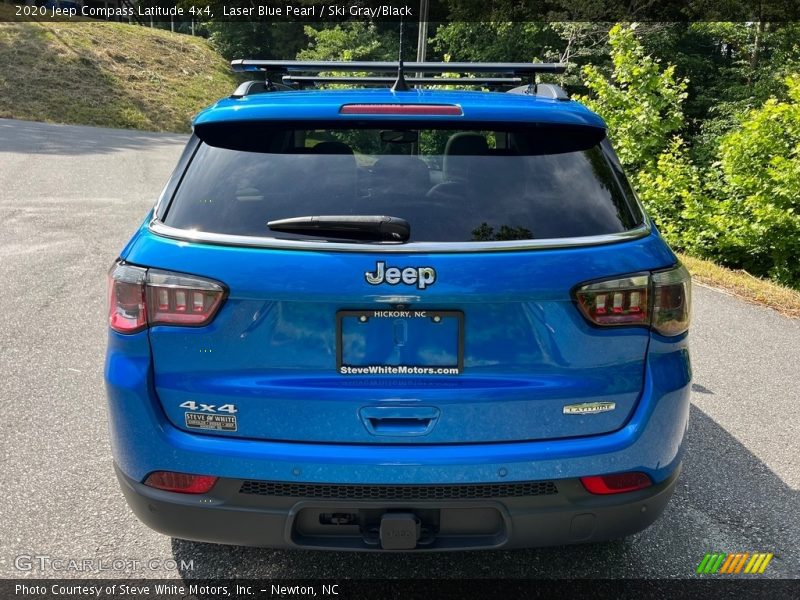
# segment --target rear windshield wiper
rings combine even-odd
[[[295,217],[270,221],[266,224],[272,230],[314,236],[360,240],[406,242],[410,236],[410,225],[406,220],[397,217],[382,215],[321,215]]]

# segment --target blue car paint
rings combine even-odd
[[[638,407],[624,427],[611,434],[570,439],[496,444],[372,446],[353,444],[307,444],[204,436],[182,431],[169,422],[155,395],[147,332],[127,336],[110,331],[105,375],[108,390],[112,446],[118,465],[128,475],[139,482],[154,470],[171,470],[193,473],[213,473],[222,477],[328,483],[464,483],[545,480],[627,471],[645,471],[656,483],[665,480],[675,469],[682,458],[682,442],[688,422],[690,371],[686,334],[673,341],[652,334],[645,375],[645,386]]]

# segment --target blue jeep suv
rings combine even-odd
[[[642,210],[607,139],[604,121],[554,86],[535,82],[537,71],[558,72],[559,65],[406,63],[389,89],[397,63],[306,63],[290,61],[234,61],[235,69],[266,73],[195,117],[192,136],[162,194],[109,273],[109,337],[105,370],[114,461],[122,491],[136,516],[153,529],[178,538],[253,546],[350,550],[439,550],[525,547],[608,540],[643,530],[662,513],[677,483],[688,416],[691,372],[687,345],[690,305],[690,278]],[[319,75],[342,71],[384,73],[379,78]],[[474,74],[463,80],[427,76],[448,71]],[[454,90],[453,82],[483,87],[476,91]]]

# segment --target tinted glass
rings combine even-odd
[[[405,128],[387,127],[363,129],[277,129],[242,132],[242,137],[206,138],[191,161],[164,219],[168,226],[218,233],[300,239],[308,236],[269,230],[266,222],[283,218],[326,215],[387,215],[406,219],[411,225],[411,241],[480,241],[554,238],[618,233],[637,225],[638,218],[620,187],[618,176],[603,149],[596,129],[588,136],[561,127],[495,131]]]

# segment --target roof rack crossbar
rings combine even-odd
[[[521,77],[487,77],[465,78],[430,77],[418,77],[405,80],[410,87],[421,86],[444,86],[449,85],[472,86],[485,86],[489,87],[500,86],[518,86],[522,81]],[[382,77],[330,76],[292,75],[283,75],[282,82],[287,85],[297,84],[301,87],[316,84],[355,84],[367,86],[372,85],[384,85],[391,84],[395,81],[395,77]]]
[[[233,70],[239,72],[298,73],[343,72],[398,73],[399,61],[291,61],[238,59],[231,62]],[[487,63],[465,62],[403,62],[403,70],[407,73],[477,73],[515,76],[532,75],[539,73],[564,73],[567,65],[560,63]]]

